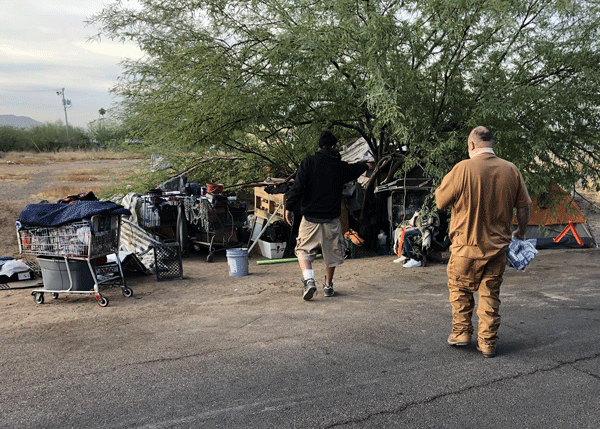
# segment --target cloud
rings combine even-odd
[[[0,63],[6,64],[23,62],[24,61],[30,61],[39,62],[40,59],[44,58],[51,59],[52,55],[48,51],[21,47],[17,44],[0,44],[0,55],[2,59]]]
[[[96,42],[95,40],[90,42],[75,42],[74,45],[83,50],[88,51],[94,54],[101,55],[107,57],[113,57],[122,59],[126,58],[137,59],[143,57],[143,52],[136,46],[108,41]]]
[[[69,111],[69,124],[83,127],[91,120],[96,119],[99,108],[109,109],[115,98],[108,92],[117,82],[123,70],[119,64],[123,59],[141,59],[142,52],[134,45],[118,43],[110,40],[88,41],[97,31],[91,26],[87,26],[85,21],[115,0],[0,0],[2,11],[0,15],[0,114],[12,114],[31,117],[41,121],[61,120],[62,105],[55,91],[65,87],[66,98],[72,99],[73,106]],[[135,5],[136,1],[128,0],[128,4]]]

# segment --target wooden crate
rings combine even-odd
[[[285,200],[285,194],[270,194],[264,191],[264,187],[255,187],[254,210],[255,216],[262,218],[268,219],[275,213],[276,213],[272,221],[284,220],[286,207]],[[277,209],[280,203],[282,206]]]

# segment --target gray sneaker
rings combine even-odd
[[[310,300],[316,292],[317,290],[314,279],[309,279],[307,280],[302,280],[303,285],[303,296],[304,300]]]
[[[329,285],[328,286],[325,279],[324,285],[323,283],[324,295],[326,297],[330,297],[334,296],[334,293],[333,284]]]

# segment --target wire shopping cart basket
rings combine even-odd
[[[120,215],[105,216],[95,215],[90,218],[69,223],[56,227],[22,226],[17,223],[17,234],[20,253],[36,255],[41,266],[44,288],[32,291],[35,303],[44,304],[44,293],[50,293],[55,300],[61,294],[94,294],[100,307],[108,306],[109,300],[100,293],[100,285],[118,283],[124,296],[131,297],[133,292],[126,284],[118,252],[121,221]],[[98,259],[115,253],[116,261],[111,268],[110,264],[97,267]]]

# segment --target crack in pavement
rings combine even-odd
[[[351,419],[341,422],[334,423],[324,427],[329,428],[333,428],[350,424],[364,423],[373,417],[386,415],[399,414],[414,406],[422,405],[431,403],[439,399],[455,395],[459,395],[472,390],[488,387],[496,383],[518,379],[522,377],[530,376],[538,373],[549,372],[571,365],[574,370],[578,371],[600,380],[599,376],[577,368],[572,365],[580,362],[591,361],[600,357],[600,352],[592,356],[574,359],[570,361],[559,362],[554,366],[547,368],[538,368],[529,372],[517,374],[496,379],[480,384],[469,386],[459,390],[441,393],[424,399],[407,403],[396,409],[392,410],[384,410],[370,414],[364,417],[357,419]]]

